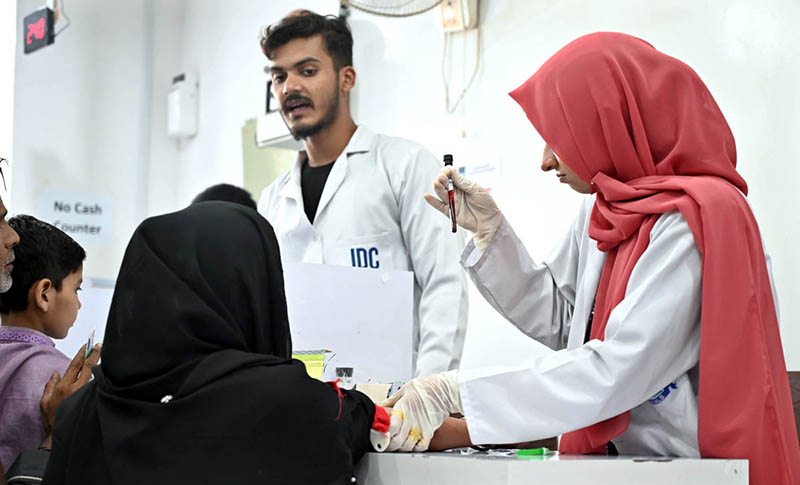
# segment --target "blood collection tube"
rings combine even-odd
[[[452,224],[452,232],[456,233],[457,229],[455,208],[454,199],[454,187],[452,179],[448,174],[448,196],[449,202],[450,216]],[[445,166],[453,166],[453,156],[450,154],[445,154],[443,159]]]

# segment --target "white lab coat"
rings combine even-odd
[[[483,253],[470,242],[461,257],[480,293],[506,318],[526,334],[556,351],[513,367],[466,370],[459,372],[460,393],[471,439],[476,443],[509,443],[545,438],[575,430],[631,410],[627,432],[612,441],[621,454],[699,457],[697,430],[697,402],[701,292],[701,258],[688,224],[678,210],[661,215],[651,232],[649,244],[631,273],[624,300],[610,313],[604,341],[594,340],[583,344],[588,317],[591,313],[605,257],[588,234],[589,219],[594,197],[587,197],[572,226],[546,262],[534,263],[505,220]]]
[[[408,140],[376,134],[360,125],[332,168],[323,190],[313,225],[308,220],[304,211],[300,180],[302,162],[305,156],[302,152],[292,168],[264,190],[259,201],[259,211],[274,227],[280,245],[282,261],[341,265],[378,269],[410,270],[414,272],[414,349],[415,375],[427,375],[459,367],[467,321],[467,278],[455,257],[464,246],[463,230],[452,235],[449,221],[424,202],[423,194],[432,189],[432,182],[439,172],[440,164],[432,154],[421,146]]]

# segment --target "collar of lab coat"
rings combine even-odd
[[[341,184],[347,172],[347,161],[349,156],[354,154],[368,152],[376,135],[365,126],[359,125],[343,151],[336,160],[326,181],[316,214],[320,214]],[[306,150],[299,150],[288,181],[279,192],[279,196],[294,199],[302,208],[301,172],[302,166],[307,158]]]

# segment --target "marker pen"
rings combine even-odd
[[[452,223],[452,232],[456,234],[457,230],[456,217],[454,199],[454,185],[452,179],[450,175],[448,175],[448,194],[449,202],[450,216]],[[444,166],[453,166],[453,158],[451,154],[444,154]]]

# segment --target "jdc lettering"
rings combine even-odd
[[[376,247],[369,248],[350,248],[351,258],[352,267],[377,269],[380,267],[380,263],[378,259],[379,251]]]

